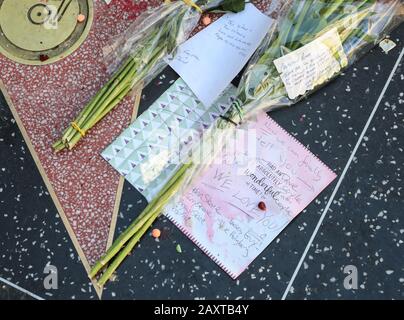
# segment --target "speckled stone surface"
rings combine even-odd
[[[4,284],[0,284],[0,300],[34,300],[34,298],[10,286]]]
[[[320,229],[317,240],[307,256],[287,297],[291,299],[318,298],[402,298],[404,273],[400,245],[404,239],[403,232],[404,223],[399,219],[403,198],[399,194],[402,183],[399,176],[404,158],[398,142],[403,124],[403,116],[399,105],[404,103],[402,96],[404,79],[402,61],[368,133],[363,141],[352,166],[328,213],[327,219]],[[104,298],[118,298],[133,297],[143,299],[169,298],[176,299],[281,299],[335,186],[336,181],[316,199],[260,256],[238,280],[233,281],[224,273],[164,217],[155,225],[163,231],[162,239],[158,242],[150,237],[144,239],[118,272],[118,282],[108,284],[104,293]],[[395,50],[386,55],[377,47],[343,75],[305,101],[289,109],[270,114],[277,121],[337,173],[341,174],[394,66],[403,47],[404,25],[391,36],[399,44]],[[145,204],[136,190],[126,184],[118,227],[119,233]],[[361,279],[372,278],[372,284],[354,292],[343,288],[344,273],[343,267],[351,264],[356,265],[359,271],[368,275]],[[377,276],[371,273],[380,271],[374,267],[375,252],[380,259],[384,254],[389,263]],[[388,180],[394,191],[389,192],[391,199],[388,204],[382,199],[378,201],[372,195],[375,189],[378,197],[390,188],[382,185]],[[145,90],[143,106],[152,102],[149,96],[158,96],[159,90]],[[374,220],[382,210],[387,210],[390,214],[384,213],[388,218],[378,217],[385,225],[381,231]],[[167,87],[174,75],[167,71],[162,81]],[[388,158],[389,165],[376,164],[383,154]],[[179,254],[174,250],[177,243],[181,244],[183,253]],[[389,114],[389,118],[381,121],[385,113]],[[373,239],[376,231],[380,239]],[[395,128],[395,133],[385,134]],[[369,143],[374,134],[373,145]],[[355,198],[358,188],[362,190]],[[367,257],[371,251],[374,258]],[[392,269],[395,273],[387,275]]]
[[[401,216],[403,202],[401,172],[404,160],[401,138],[403,134],[404,74],[402,61],[363,140],[320,229],[287,296],[288,299],[403,298],[404,286],[403,254],[404,226]],[[162,218],[155,225],[163,231],[160,241],[147,236],[119,270],[116,281],[108,284],[104,293],[104,299],[159,299],[227,299],[280,299],[284,294],[299,261],[335,187],[335,182],[295,220],[260,256],[238,280],[233,281],[166,219]],[[0,250],[0,276],[44,298],[96,298],[73,247],[5,103],[1,100],[0,169],[0,245],[4,249]],[[391,35],[399,46],[386,56],[378,47],[340,77],[305,101],[287,110],[271,113],[272,117],[340,175],[344,168],[398,58],[404,44],[404,24]],[[118,234],[147,205],[138,192],[126,183],[118,221]],[[141,110],[145,110],[172,82],[177,76],[167,69],[163,75],[154,80],[143,93]],[[47,262],[56,265],[60,273],[59,290],[46,290],[43,285],[43,270]],[[356,265],[359,275],[359,290],[346,290],[343,285],[344,276],[343,270],[346,265]],[[180,243],[183,254],[176,253],[175,246]]]
[[[114,36],[120,34],[142,11],[156,4],[160,1],[114,1],[108,6],[101,0],[95,2],[95,13],[94,22],[89,35],[85,42],[75,53],[58,63],[39,67],[19,65],[0,55],[0,76],[26,130],[71,226],[88,262],[92,265],[102,254],[106,248],[120,176],[103,161],[99,154],[130,122],[134,104],[130,97],[89,133],[84,142],[79,144],[74,151],[55,154],[51,146],[60,136],[62,132],[108,78],[103,60],[102,49]]]
[[[404,299],[404,219],[403,215],[404,193],[403,173],[404,153],[404,61],[402,61],[398,70],[390,85],[370,127],[363,140],[351,167],[326,219],[309,252],[308,258],[295,283],[290,298],[300,298],[317,299],[325,296],[331,299],[345,298],[354,299]],[[350,265],[355,266],[358,271],[358,290],[348,290],[344,289],[344,267]],[[375,75],[370,72],[370,79],[375,79]]]
[[[0,277],[44,298],[95,298],[96,295],[67,232],[26,145],[15,121],[1,94],[0,95],[0,198]],[[55,265],[58,269],[59,290],[45,290],[43,283],[45,277],[44,270],[47,264]]]

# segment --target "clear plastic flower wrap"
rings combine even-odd
[[[181,150],[180,162],[173,176],[146,208],[117,240],[93,269],[91,276],[95,277],[101,270],[106,269],[98,283],[104,284],[153,223],[164,210],[178,204],[191,187],[195,180],[216,158],[217,154],[225,148],[229,141],[236,139],[238,129],[243,127],[243,122],[253,118],[261,111],[268,111],[291,106],[329,82],[349,66],[357,61],[404,20],[403,0],[384,1],[376,0],[343,1],[339,0],[298,0],[296,1],[275,1],[278,5],[277,20],[252,58],[243,75],[238,88],[238,96],[227,113],[217,120],[214,125],[205,132],[200,140],[193,143],[192,148]],[[173,157],[178,155],[173,151]]]
[[[178,45],[186,41],[199,22],[201,12],[185,2],[181,1],[174,1],[176,2],[164,3],[156,8],[150,9],[142,13],[136,20],[126,31],[117,38],[113,39],[104,49],[105,64],[108,68],[109,73],[114,74],[123,61],[134,60],[139,60],[139,71],[146,67],[146,63],[155,59],[153,66],[144,76],[140,76],[143,85],[146,86],[167,65],[164,59],[173,53]],[[136,82],[137,78],[132,80]]]
[[[174,54],[177,47],[186,40],[197,25],[202,13],[217,8],[221,8],[225,11],[242,11],[245,3],[241,0],[182,0],[171,2],[166,2],[156,8],[151,9],[142,14],[129,28],[125,33],[116,39],[108,46],[104,50],[105,59],[113,78],[99,91],[65,131],[60,139],[52,146],[56,152],[68,149],[72,149],[87,133],[92,128],[110,112],[135,88],[146,85],[162,71],[167,64],[164,60]]]
[[[253,120],[262,111],[269,112],[282,108],[290,107],[328,83],[361,58],[383,39],[396,27],[404,21],[404,0],[369,0],[353,1],[331,0],[299,0],[295,1],[282,1],[281,15],[251,59],[242,76],[238,89],[238,96],[227,113],[217,120],[215,124],[205,132],[201,140],[193,144],[191,150],[184,150],[178,169],[179,173],[184,167],[188,167],[181,179],[183,180],[171,200],[171,205],[179,201],[189,189],[195,178],[215,160],[215,155],[225,147],[228,141],[237,140],[237,130],[243,127],[243,121]],[[303,63],[312,67],[317,60],[325,56],[324,65],[321,73],[301,72]],[[300,61],[304,54],[306,61]],[[298,77],[294,76],[293,72],[297,73]],[[280,73],[283,69],[285,74]]]
[[[400,0],[361,0],[357,1],[327,0],[300,0],[292,2],[285,17],[279,23],[275,32],[264,41],[251,60],[243,76],[239,90],[239,101],[243,106],[243,111],[247,117],[260,110],[269,111],[292,105],[304,98],[339,75],[345,69],[361,58],[372,48],[382,40],[396,27],[404,21],[404,2]],[[312,83],[305,92],[296,96],[289,91],[275,61],[284,56],[288,58],[297,50],[314,43],[317,50],[321,44],[328,41],[329,52],[334,55],[339,65],[337,69]],[[313,48],[308,48],[306,52],[311,52]],[[291,71],[290,67],[284,70]]]

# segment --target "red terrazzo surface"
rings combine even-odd
[[[48,66],[26,66],[15,63],[0,55],[0,76],[7,90],[56,193],[88,261],[91,265],[105,252],[119,179],[119,175],[98,155],[129,124],[134,104],[130,97],[95,128],[73,152],[54,154],[50,145],[58,138],[62,131],[96,92],[108,79],[102,60],[102,49],[111,38],[126,29],[129,23],[148,7],[159,4],[160,0],[150,1],[115,0],[108,6],[103,0],[96,0],[94,22],[89,36],[84,44],[73,54],[62,61]]]

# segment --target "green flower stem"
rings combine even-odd
[[[174,176],[170,180],[159,194],[146,208],[141,215],[114,243],[103,258],[95,265],[90,273],[90,277],[93,278],[104,268],[109,261],[116,257],[97,283],[101,286],[108,281],[115,271],[127,256],[133,249],[140,239],[147,231],[153,223],[159,216],[164,207],[181,188],[186,177],[186,172],[195,165],[192,163],[182,165]],[[231,126],[228,121],[222,120],[217,121],[217,129],[224,129]],[[234,107],[233,110],[227,113],[231,119],[236,120],[238,116],[238,112],[234,112]],[[212,140],[216,137],[214,130],[212,133],[207,136]],[[216,152],[212,150],[211,159],[214,159]],[[124,249],[121,248],[127,243]]]
[[[128,58],[128,62],[122,70],[110,83],[110,85],[107,84],[108,90],[104,96],[97,103],[97,108],[96,108],[86,115],[86,122],[79,124],[87,130],[91,129],[98,121],[94,122],[94,119],[99,118],[99,114],[104,112],[102,111],[106,109],[112,110],[116,105],[112,107],[108,106],[108,102],[115,101],[115,98],[120,95],[121,89],[120,85],[126,86],[127,83],[133,87],[141,81],[145,74],[143,71],[149,66],[154,66],[157,62],[157,60],[152,58],[155,54],[156,51],[161,53],[163,46],[159,46],[153,51],[151,55],[146,55],[146,50],[140,51],[140,53]],[[154,30],[147,38],[145,47],[153,46],[152,42],[159,32]]]
[[[85,133],[103,118],[99,115],[106,115],[105,109],[110,111],[121,101],[117,101],[116,97],[125,98],[121,94],[128,84],[133,87],[141,82],[151,69],[154,67],[167,51],[167,48],[174,48],[176,44],[168,42],[175,41],[179,30],[173,30],[168,22],[172,19],[177,19],[184,16],[185,12],[179,16],[170,16],[170,19],[164,20],[162,25],[154,27],[148,35],[142,39],[142,43],[138,45],[139,49],[134,57],[130,57],[101,90],[96,95],[77,117],[75,122]],[[70,126],[65,130],[61,139],[54,143],[53,148],[57,151],[61,151],[67,147],[73,148],[82,137],[79,132]],[[176,35],[170,35],[171,31],[175,31]],[[149,53],[149,48],[155,48]],[[131,91],[127,89],[127,94]],[[113,102],[113,106],[108,104]]]
[[[132,62],[128,60],[123,66],[115,75],[97,94],[92,100],[80,113],[77,118],[76,122],[80,128],[82,126],[89,114],[93,111],[97,104],[110,94],[111,87],[124,72],[128,69]],[[75,136],[80,134],[75,129],[69,126],[65,131],[61,140],[57,141],[53,146],[56,152],[61,151],[66,148],[66,146],[71,139]]]
[[[125,259],[131,252],[139,241],[144,235],[154,222],[160,215],[160,211],[155,211],[149,218],[146,223],[142,225],[140,229],[132,238],[128,243],[118,254],[111,264],[105,271],[98,282],[97,282],[99,286],[103,286],[111,277]]]
[[[340,8],[341,4],[343,4],[344,0],[333,0],[335,1],[331,1],[331,5],[329,7],[324,13],[322,16],[323,18],[327,20],[330,16],[334,14],[334,12]]]
[[[114,92],[114,96],[110,96],[110,100],[114,99],[108,104],[113,108],[120,103],[123,98],[129,93],[131,89],[129,85],[127,84],[122,83],[118,89],[122,91],[115,93]],[[87,128],[95,126],[103,117],[97,114],[103,110],[99,110],[91,119],[87,121],[85,125],[83,126],[83,130],[88,130]],[[76,144],[80,141],[82,137],[80,133],[76,131],[75,133],[67,144],[69,149],[73,149]],[[97,120],[92,120],[95,119]]]
[[[111,104],[116,98],[118,96],[124,91],[128,88],[128,81],[122,81],[114,88],[113,93],[111,93],[101,105],[96,108],[91,116],[80,128],[85,132],[86,132],[97,124],[96,119],[98,119],[100,115],[107,106],[115,107],[120,101],[119,101],[114,105]],[[68,142],[69,149],[72,149],[81,138],[81,135],[77,132],[75,133],[74,139]],[[130,91],[128,89],[127,93]]]
[[[79,127],[82,127],[90,115],[93,113],[97,106],[104,102],[107,97],[111,95],[113,91],[116,86],[133,66],[133,61],[128,60],[124,65],[114,76],[98,93],[95,97],[83,111],[78,115],[76,122]],[[65,141],[69,141],[72,137],[71,133],[64,136],[62,140]],[[77,133],[77,131],[70,127],[74,133]]]
[[[291,37],[289,42],[292,43],[295,41],[298,34],[300,30],[301,26],[305,19],[308,12],[309,12],[310,8],[313,4],[313,1],[311,0],[306,0],[302,9],[300,13],[297,21],[293,29],[295,29],[294,30]]]
[[[83,109],[77,117],[75,122],[79,127],[82,126],[89,113],[91,113],[94,108],[101,99],[107,94],[111,87],[111,85],[121,73],[127,66],[126,62],[123,67],[117,72],[115,74],[111,80],[101,89],[98,92],[85,108]],[[70,140],[73,134],[78,133],[75,129],[70,126],[69,126],[64,134],[62,138],[62,141],[66,142]]]
[[[97,283],[99,286],[103,286],[111,277],[116,270],[124,260],[130,253],[139,241],[155,221],[159,216],[161,212],[157,212],[152,215],[146,223],[142,225],[140,229],[133,237],[128,243],[119,253],[108,268],[106,270]]]
[[[151,53],[152,57],[146,59],[150,62],[146,65],[136,67],[136,64],[129,64],[129,68],[119,77],[116,80],[116,85],[108,96],[101,101],[100,104],[89,117],[85,123],[80,127],[85,131],[87,131],[93,127],[99,122],[119,104],[135,86],[137,86],[147,74],[150,70],[145,66],[154,65],[166,54],[164,46],[159,46]],[[82,139],[81,135],[76,131],[75,135],[73,135],[68,143],[69,149],[73,149],[76,144]],[[132,60],[136,61],[137,59],[133,58]]]
[[[121,102],[134,86],[138,85],[151,69],[166,53],[164,44],[155,48],[151,53],[144,57],[135,56],[128,59],[129,61],[105,88],[96,101],[91,109],[87,107],[87,111],[78,125],[86,132],[96,125],[100,121]],[[78,131],[72,128],[71,134],[65,143],[69,149],[73,149],[76,144],[81,140],[82,136]]]
[[[66,147],[62,140],[59,140],[55,142],[52,146],[52,148],[53,148],[55,152],[59,152],[63,150]]]
[[[181,176],[177,178],[175,182],[164,194],[158,201],[157,206],[153,206],[148,216],[149,218],[145,224],[141,226],[140,230],[135,234],[123,250],[121,250],[117,256],[106,270],[98,282],[98,285],[103,286],[110,278],[123,261],[134,248],[139,241],[144,235],[150,227],[159,216],[164,207],[168,202],[179,190],[182,186],[182,183],[186,176],[185,171],[181,170],[183,172]],[[183,165],[184,170],[188,165]]]
[[[131,75],[135,71],[133,71],[136,66],[134,59],[127,64],[127,66],[110,85],[109,89],[97,103],[97,107],[92,110],[86,116],[85,120],[81,124],[82,128],[86,130],[90,129],[94,123],[91,122],[96,115],[102,112],[103,107],[108,106],[108,103],[111,101],[122,92],[122,88],[126,87],[128,85]]]
[[[114,99],[108,106],[108,108],[103,111],[94,121],[94,125],[101,121],[105,116],[121,102],[128,94],[133,88],[132,87],[129,83],[118,96],[114,98]]]
[[[162,11],[162,16],[154,23],[149,24],[141,33],[139,39],[135,44],[135,56],[129,59],[113,77],[96,95],[80,113],[74,121],[80,129],[86,132],[95,126],[106,114],[114,109],[114,108],[124,97],[121,93],[126,91],[129,95],[128,82],[132,88],[143,82],[144,78],[154,69],[159,61],[167,54],[173,53],[179,43],[179,37],[183,31],[180,26],[196,11],[193,8],[189,17],[190,9],[186,4],[180,5],[177,3],[170,9]],[[72,149],[82,138],[80,133],[70,125],[63,133],[61,139],[53,144],[53,148],[57,152],[61,151],[67,148]],[[224,9],[229,11],[238,12],[244,9],[244,0],[223,0],[218,2],[211,0],[198,0],[195,2],[205,10],[210,10],[214,4],[223,5]],[[164,8],[164,5],[157,10]]]
[[[94,278],[99,272],[120,250],[133,236],[140,228],[150,217],[150,213],[154,212],[155,208],[166,193],[167,194],[176,183],[180,179],[184,176],[185,172],[193,165],[191,164],[184,164],[158,194],[153,201],[148,204],[148,205],[135,221],[117,238],[113,244],[107,251],[104,256],[100,259],[92,269],[90,273],[90,278]]]

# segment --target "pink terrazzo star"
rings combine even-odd
[[[28,66],[15,63],[0,55],[0,77],[23,126],[44,170],[44,179],[48,180],[57,198],[56,205],[60,205],[62,218],[66,217],[67,227],[72,229],[72,237],[86,266],[92,265],[106,250],[119,182],[119,175],[98,155],[129,124],[133,111],[134,103],[132,98],[128,98],[113,112],[83,139],[74,151],[55,154],[52,149],[52,143],[57,140],[63,130],[97,91],[109,79],[102,58],[102,48],[116,35],[120,34],[143,11],[152,6],[156,6],[162,1],[138,1],[126,0],[114,1],[108,6],[103,0],[95,1],[95,13],[93,26],[87,39],[77,51],[60,62],[45,66]]]

